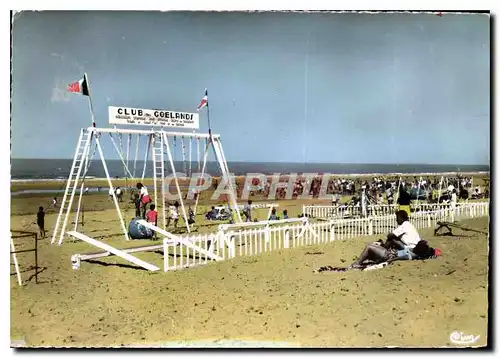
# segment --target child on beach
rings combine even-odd
[[[188,212],[188,223],[190,224],[194,224],[195,222],[195,216],[193,211],[191,207],[189,205]]]
[[[51,205],[49,205],[49,209],[52,205],[53,208],[57,208],[57,198],[55,197],[53,197]]]
[[[245,222],[251,222],[252,220],[251,213],[251,209],[252,201],[250,200],[248,200],[248,203],[244,206],[243,211],[243,213],[245,217]]]
[[[153,204],[150,205],[150,210],[147,212],[146,217],[146,221],[156,226],[157,226],[157,213],[155,209],[155,205]],[[155,237],[156,239],[156,233],[154,230],[152,234],[154,239]]]
[[[167,227],[170,226],[170,223],[172,219],[174,223],[174,228],[178,227],[177,226],[178,221],[179,217],[178,210],[179,204],[177,201],[172,205],[171,203],[169,206],[169,215],[167,219],[167,223],[166,225]]]
[[[147,212],[146,217],[146,221],[156,226],[157,226],[157,213],[155,210],[155,205],[153,204],[150,205],[150,210]]]
[[[44,210],[42,206],[41,207],[40,205],[39,210],[37,213],[37,224],[39,228],[41,237],[44,238],[45,238],[45,234],[44,221],[45,214]]]
[[[288,219],[289,218],[288,215],[286,208],[284,211],[283,209],[283,219]]]
[[[176,228],[178,223],[179,218],[178,211],[178,207],[174,205],[175,206],[170,206],[170,215],[167,226],[169,225],[171,219],[172,221],[173,219],[174,228]]]

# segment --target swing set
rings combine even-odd
[[[158,212],[158,225],[165,230],[168,218],[167,199],[170,194],[170,182],[167,177],[172,175],[175,186],[175,200],[179,200],[181,212],[187,231],[191,232],[190,226],[176,166],[177,152],[177,142],[180,141],[182,168],[187,178],[192,177],[193,171],[193,140],[196,141],[196,159],[198,174],[201,167],[201,179],[205,174],[207,161],[209,152],[211,147],[219,168],[222,179],[228,184],[228,206],[235,211],[237,221],[242,222],[236,200],[236,196],[223,150],[220,135],[209,133],[204,133],[175,131],[167,131],[165,127],[179,127],[179,125],[162,122],[160,128],[146,121],[137,123],[123,123],[130,125],[148,125],[149,129],[135,129],[117,128],[116,124],[111,128],[98,128],[94,126],[81,129],[75,152],[73,161],[51,240],[52,245],[57,239],[60,246],[63,242],[76,195],[78,196],[73,232],[77,232],[79,219],[82,218],[82,227],[84,214],[82,200],[85,187],[85,179],[88,174],[94,155],[98,152],[118,217],[125,240],[130,240],[129,235],[108,168],[100,141],[108,136],[122,164],[126,190],[132,189],[128,186],[129,179],[134,183],[139,181],[137,170],[139,169],[137,164],[140,154],[144,155],[143,165],[140,180],[144,182],[147,164],[150,160],[153,171],[153,194],[152,198]],[[199,129],[198,114],[191,114],[196,120],[186,128]],[[200,144],[201,140],[205,140],[203,159],[200,155]],[[135,139],[135,157],[131,159],[132,144]],[[194,213],[196,213],[200,195],[196,195]],[[128,140],[124,149],[124,135]],[[188,144],[188,152],[186,156],[186,140]],[[111,106],[110,109],[110,123],[113,123],[111,119]],[[114,137],[118,136],[118,145]]]

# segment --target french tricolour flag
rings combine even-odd
[[[203,108],[203,107],[208,106],[208,97],[207,88],[205,91],[205,94],[200,103],[198,106],[197,111],[198,111]]]
[[[86,96],[89,96],[88,83],[86,76],[83,77],[83,78],[76,82],[69,84],[67,89],[69,93],[70,92],[75,93],[79,93]]]

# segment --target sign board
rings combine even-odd
[[[110,124],[133,125],[155,126],[172,127],[190,129],[199,129],[199,115],[196,113],[176,112],[167,110],[158,110],[108,106],[109,122]]]

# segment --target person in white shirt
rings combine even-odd
[[[148,205],[151,201],[147,188],[141,183],[137,183],[136,187],[139,191],[140,209],[141,210],[143,219],[145,219],[147,208],[147,203]]]
[[[399,250],[406,251],[404,252],[398,253],[398,256],[408,252],[409,249],[413,249],[421,239],[416,229],[410,221],[408,215],[406,211],[396,211],[396,220],[399,226],[391,233],[388,236],[388,241],[392,243],[395,248]]]
[[[387,237],[386,243],[379,242],[368,244],[355,262],[348,267],[349,269],[356,268],[362,268],[365,261],[369,260],[376,262],[381,262],[385,261],[389,262],[397,260],[410,260],[416,258],[416,255],[412,251],[421,240],[417,230],[409,221],[409,218],[407,212],[403,210],[396,211],[396,220],[399,226],[391,233]]]
[[[457,200],[457,194],[455,188],[452,192],[451,196],[450,205],[451,209],[455,209],[456,208]]]
[[[167,227],[170,226],[170,221],[173,220],[174,228],[176,228],[178,223],[179,217],[178,206],[179,208],[179,204],[177,201],[172,205],[171,203],[169,206],[169,215],[167,219],[167,223],[166,225]]]
[[[120,187],[117,187],[115,191],[115,194],[118,200],[118,201],[122,202],[122,197],[123,193]]]

